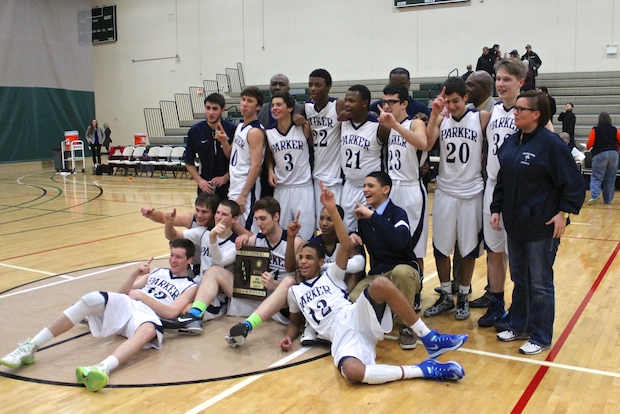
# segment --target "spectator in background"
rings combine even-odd
[[[540,57],[536,53],[531,50],[531,45],[527,44],[526,47],[526,53],[520,58],[524,61],[527,61],[528,67],[532,72],[532,78],[531,89],[536,89],[535,79],[538,75],[538,70],[542,64]]]
[[[571,149],[575,147],[575,141],[574,136],[576,120],[576,117],[573,112],[574,105],[569,102],[565,106],[564,110],[559,114],[558,121],[562,121],[562,132],[567,132],[570,136],[570,147]]]
[[[495,56],[491,54],[488,47],[483,47],[483,54],[479,57],[476,68],[476,71],[482,70],[486,71],[489,75],[493,76],[494,72]]]
[[[461,77],[462,79],[466,81],[469,76],[473,73],[472,66],[473,65],[469,64],[467,66],[467,72],[464,73]]]
[[[109,148],[112,141],[110,135],[111,137],[111,131],[108,124],[104,122],[103,128],[104,126],[104,135],[105,135],[102,146],[106,147],[106,150],[109,155]]]
[[[591,149],[592,155],[592,173],[590,181],[591,200],[590,198],[587,203],[589,205],[597,203],[600,199],[601,191],[602,186],[603,198],[605,204],[610,204],[614,196],[616,176],[618,169],[618,148],[620,145],[620,133],[615,127],[611,125],[611,118],[607,112],[600,112],[598,120],[598,125],[593,128],[590,134],[586,145],[586,149]]]
[[[496,61],[502,59],[502,55],[500,50],[500,46],[498,44],[494,44],[492,49],[491,52],[494,56]]]
[[[89,145],[92,152],[93,164],[101,164],[101,148],[105,135],[103,128],[99,127],[97,119],[93,119],[86,132],[86,139]]]
[[[575,147],[571,149],[571,155],[572,155],[574,159],[576,164],[582,164],[585,159],[585,154],[580,151]],[[560,135],[561,139],[562,138],[566,145],[569,145],[570,141],[570,137],[568,133],[564,132],[560,133]]]
[[[548,89],[546,86],[543,86],[539,87],[539,90],[545,93],[545,94],[549,100],[550,109],[551,113],[551,121],[553,121],[553,116],[556,114],[557,110],[556,102],[554,98],[549,94]]]

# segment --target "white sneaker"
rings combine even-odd
[[[544,346],[530,342],[529,341],[518,349],[521,354],[529,355],[533,355],[540,354],[543,350],[547,350],[550,349],[550,345]]]
[[[22,364],[29,365],[34,363],[34,356],[37,350],[38,350],[38,346],[29,338],[22,342],[18,343],[20,346],[12,352],[4,356],[0,360],[1,364],[11,368],[19,368]]]
[[[302,346],[312,346],[316,345],[317,340],[318,336],[317,332],[309,325],[306,325],[305,329],[302,335],[301,336],[300,341]]]
[[[519,334],[509,329],[501,332],[497,334],[498,341],[499,340],[505,342],[509,342],[517,340],[524,340],[529,339],[530,336],[526,334]]]

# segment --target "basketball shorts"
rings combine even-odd
[[[482,192],[470,198],[462,198],[456,197],[436,188],[433,207],[433,245],[443,256],[450,256],[453,252],[456,241],[458,240],[458,247],[462,255],[467,255],[472,252],[480,245],[480,237],[482,230]]]

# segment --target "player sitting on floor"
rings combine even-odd
[[[140,349],[152,347],[158,349],[162,348],[163,332],[160,317],[175,318],[189,304],[196,293],[197,287],[192,280],[187,277],[187,271],[194,254],[194,246],[189,240],[175,240],[170,243],[169,269],[155,269],[152,273],[149,266],[152,260],[141,264],[122,285],[118,293],[93,291],[83,296],[34,337],[25,341],[15,350],[0,359],[0,364],[13,368],[34,363],[34,355],[45,343],[70,329],[86,317],[94,337],[106,337],[116,334],[128,337],[112,354],[96,365],[77,367],[76,372],[77,384],[84,385],[90,391],[97,391],[107,385],[109,372],[139,352]]]
[[[336,264],[329,267],[327,271],[322,272],[324,252],[322,246],[310,242],[303,246],[298,257],[298,266],[303,282],[290,288],[288,294],[290,320],[285,337],[280,341],[280,347],[285,351],[292,349],[292,342],[299,334],[304,317],[320,336],[332,342],[331,351],[334,361],[344,377],[351,381],[378,384],[408,378],[432,378],[440,380],[459,380],[465,374],[462,366],[456,362],[439,363],[434,358],[448,351],[458,349],[468,338],[467,334],[455,335],[442,334],[430,330],[417,316],[409,302],[390,280],[384,277],[378,277],[366,288],[358,300],[353,304],[347,300],[346,287],[344,279],[348,259],[350,242],[346,228],[337,211],[333,194],[327,189],[321,194],[321,201],[334,220],[335,228],[341,247],[337,255]],[[376,343],[392,330],[392,310],[409,324],[425,346],[430,358],[416,365],[401,366],[375,365]]]

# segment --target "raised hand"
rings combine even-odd
[[[148,262],[144,262],[139,265],[138,268],[138,272],[142,275],[149,274],[150,272],[150,265],[154,258],[152,257]]]
[[[299,223],[300,211],[298,211],[297,214],[296,218],[288,224],[287,229],[287,235],[290,237],[295,237],[298,233],[301,227],[301,224]]]
[[[324,207],[328,209],[332,207],[334,207],[335,209],[336,204],[335,197],[328,187],[325,187],[322,182],[322,181],[319,182],[321,191],[320,200]]]
[[[357,206],[355,210],[354,209],[354,214],[357,219],[368,219],[372,216],[373,212],[372,210],[371,210],[366,206],[356,201],[355,203]]]
[[[228,143],[228,138],[224,129],[220,121],[218,124],[218,129],[215,135],[215,137],[219,142],[223,144]]]
[[[164,215],[164,219],[167,221],[172,221],[175,219],[176,215],[176,208],[172,209],[174,210],[165,213]]]
[[[142,213],[143,217],[150,218],[152,215],[154,211],[154,208],[144,207],[141,208],[141,215]]]
[[[437,112],[442,113],[445,107],[446,107],[445,92],[446,89],[444,85],[441,92],[433,101],[432,106],[432,110]]]
[[[377,107],[379,109],[380,115],[378,119],[378,120],[381,125],[385,125],[387,127],[392,128],[398,123],[394,117],[392,113],[386,112],[385,112],[380,104],[378,104]]]

